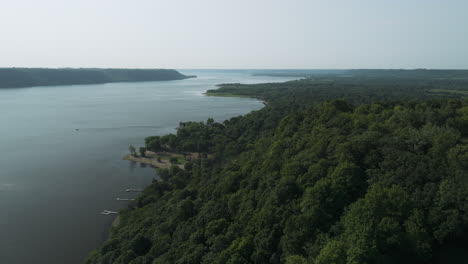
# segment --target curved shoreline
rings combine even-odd
[[[176,166],[183,170],[185,169],[184,167],[186,160],[184,155],[170,152],[157,153],[150,151],[145,151],[145,157],[140,156],[136,156],[128,154],[122,158],[125,160],[133,162],[137,162],[141,164],[145,164],[155,168],[164,169],[168,169],[175,165]],[[216,93],[210,93],[208,89],[206,92],[202,93],[204,96],[221,97],[227,97],[248,98],[257,100],[260,103],[265,107],[268,103],[265,98],[250,96],[240,95],[236,94]],[[174,164],[170,163],[168,158],[164,159],[161,154],[167,157],[175,156],[178,157],[184,157],[184,162],[181,164]],[[118,215],[112,222],[108,230],[110,237],[110,230],[114,229],[119,227],[121,220],[120,215]],[[198,159],[200,153],[188,153],[190,160],[194,159]],[[158,157],[161,159],[158,162]],[[251,111],[245,114],[251,113]],[[188,78],[193,78],[192,76]]]

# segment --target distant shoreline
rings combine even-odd
[[[82,85],[93,84],[100,84],[124,82],[138,82],[161,81],[183,80],[198,77],[194,75],[185,75],[173,69],[107,69],[85,68],[62,68],[58,69],[46,68],[0,68],[0,88],[5,89],[24,88],[40,86]]]

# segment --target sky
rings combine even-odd
[[[70,67],[216,69],[337,69],[366,68],[413,68],[468,69],[468,0],[73,0],[0,0],[0,67]]]

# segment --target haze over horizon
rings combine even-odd
[[[456,0],[419,0],[407,1],[343,0],[319,1],[297,0],[219,1],[211,0],[189,1],[135,1],[113,0],[93,1],[89,0],[75,1],[46,0],[42,1],[19,0],[3,3],[0,13],[0,22],[3,41],[0,51],[1,62],[0,67],[42,67],[59,68],[64,67],[129,68],[225,69],[329,69],[380,68],[409,68],[468,69],[468,15],[468,1]]]

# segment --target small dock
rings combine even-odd
[[[124,191],[129,192],[141,192],[144,190],[142,189],[127,189]]]
[[[114,214],[118,215],[119,213],[115,211],[108,210],[104,210],[100,213],[103,215],[107,215]],[[125,192],[141,192],[144,190],[142,189],[128,188],[130,189],[125,189]],[[116,201],[135,201],[135,199],[133,198],[118,198],[120,197],[116,198]]]
[[[116,198],[117,201],[133,201],[136,199],[126,198]]]

